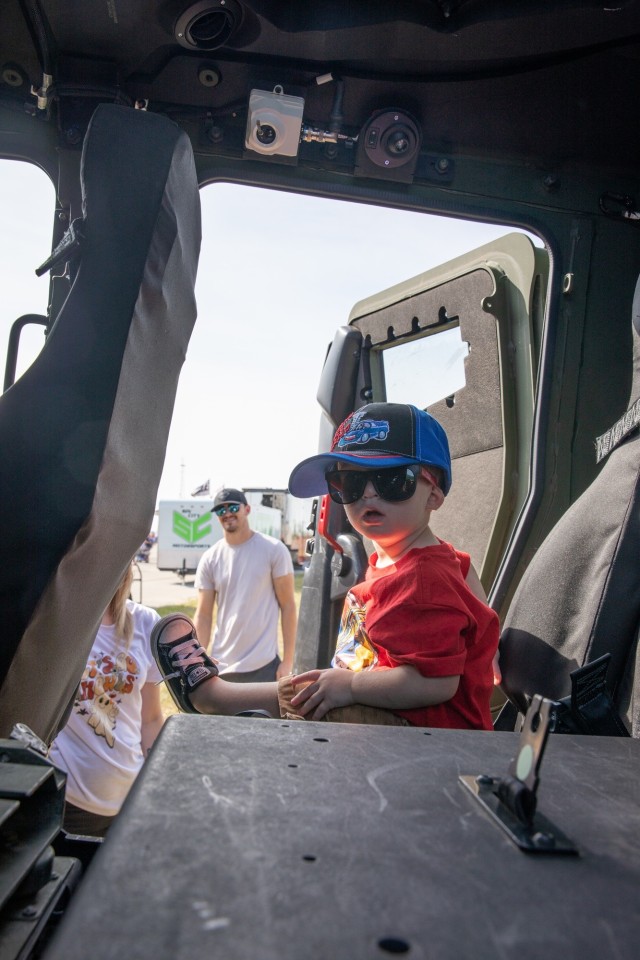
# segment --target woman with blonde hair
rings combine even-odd
[[[67,774],[66,799],[63,827],[69,834],[103,836],[118,812],[164,721],[158,686],[161,677],[151,653],[149,638],[153,627],[159,618],[155,610],[130,600],[133,571],[129,564],[103,616],[67,722],[50,747],[50,760]]]

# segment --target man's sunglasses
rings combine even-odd
[[[416,491],[418,478],[422,475],[433,485],[437,485],[435,477],[425,468],[418,464],[367,471],[356,470],[334,469],[327,472],[325,476],[328,486],[329,495],[334,502],[345,505],[353,503],[361,498],[369,480],[377,494],[384,500],[391,502],[398,502],[410,499]]]
[[[219,517],[224,516],[227,512],[234,515],[238,513],[242,504],[230,504],[228,505],[221,505],[215,508],[214,508],[213,512]]]

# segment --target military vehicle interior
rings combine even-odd
[[[0,160],[33,163],[55,187],[49,259],[33,265],[48,282],[47,310],[13,318],[0,411],[1,602],[0,755],[12,778],[0,792],[3,838],[1,956],[84,957],[81,930],[138,896],[145,937],[127,917],[97,958],[136,938],[136,956],[188,956],[210,947],[223,957],[295,956],[302,924],[309,922],[312,956],[462,956],[480,913],[494,917],[476,956],[632,957],[640,927],[633,891],[640,876],[638,780],[640,724],[638,545],[640,541],[640,134],[635,119],[640,78],[640,0],[520,0],[416,0],[288,3],[283,0],[5,0],[0,7]],[[502,685],[494,694],[495,732],[437,731],[429,771],[423,732],[376,730],[305,732],[243,718],[175,718],[167,725],[113,832],[95,855],[59,845],[64,776],[49,764],[45,750],[63,723],[104,609],[127,563],[150,529],[181,370],[197,315],[194,292],[201,243],[200,192],[216,184],[235,184],[505,227],[504,234],[354,303],[350,316],[337,316],[316,392],[321,451],[345,416],[367,400],[408,400],[434,413],[449,434],[455,483],[433,530],[470,553],[501,622]],[[489,822],[474,848],[476,809],[453,784],[461,774],[499,775],[527,735],[540,762],[552,724],[547,766],[557,800],[546,794],[560,850],[569,833],[581,855],[545,859],[527,826],[530,855],[517,856]],[[296,641],[295,670],[328,666],[345,594],[364,574],[369,546],[350,528],[343,510],[324,497],[316,503]],[[359,799],[364,781],[380,803],[350,830],[363,851],[341,868],[342,881],[389,902],[379,917],[345,894],[341,921],[332,870],[343,833],[334,826]],[[452,330],[466,346],[463,386],[435,396],[424,371]],[[175,810],[195,808],[204,782],[221,860],[213,866],[193,836],[181,836]],[[283,861],[255,825],[272,817],[276,795],[298,859],[319,862],[314,880]],[[428,836],[438,869],[414,845],[406,824],[427,797],[438,834]],[[20,338],[28,324],[46,332],[43,349],[25,373],[15,375]],[[543,937],[533,894],[543,883],[567,899],[553,906]],[[276,770],[314,763],[325,780],[324,792]],[[446,863],[457,857],[466,866],[460,922]],[[175,903],[169,880],[141,897],[140,875],[170,877],[179,860]],[[216,741],[227,762],[218,784],[203,759]],[[294,915],[284,915],[267,882],[270,873],[288,894]],[[411,876],[416,896],[388,895],[388,879]],[[369,841],[386,809],[379,861]],[[427,917],[418,891],[425,882],[435,905]],[[375,785],[379,772],[395,770],[385,794]],[[251,812],[248,768],[261,783]],[[200,900],[184,877],[187,849]],[[262,906],[242,921],[243,895]],[[198,919],[191,927],[176,918],[185,905]],[[453,807],[465,828],[448,826]],[[316,293],[329,281],[318,266]],[[299,223],[301,244],[314,222]],[[212,870],[215,893],[202,893]],[[94,895],[106,876],[110,892]]]

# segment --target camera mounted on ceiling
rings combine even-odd
[[[305,98],[284,94],[282,85],[276,85],[272,92],[253,89],[250,94],[245,140],[246,149],[267,157],[274,156],[294,158],[298,154]]]
[[[301,143],[319,142],[357,144],[354,174],[358,176],[412,183],[420,152],[422,136],[416,121],[406,112],[387,108],[376,111],[368,120],[358,136],[353,137],[340,131],[340,123],[333,123],[330,130],[319,129],[304,122],[305,98],[286,94],[280,83],[270,91],[253,89],[250,94],[245,135],[245,150],[266,159],[295,163]],[[315,79],[317,83],[326,82],[333,77],[329,74]],[[341,103],[342,88],[340,84],[336,95]]]
[[[358,138],[355,171],[356,176],[379,178],[400,182],[411,183],[414,177],[422,140],[421,132],[416,122],[408,113],[397,110],[382,109],[375,112],[365,124]]]

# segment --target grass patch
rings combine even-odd
[[[160,616],[163,617],[169,614],[178,613],[183,614],[191,618],[195,615],[196,605],[194,602],[193,604],[171,605],[160,606],[155,608]]]

